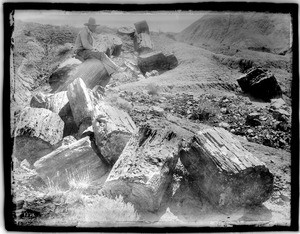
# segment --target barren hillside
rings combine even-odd
[[[244,13],[215,13],[213,14],[207,14],[184,30],[175,37],[179,40],[196,46],[201,46],[209,48],[230,47],[241,49],[248,49],[279,53],[284,52],[290,49],[291,31],[290,25],[291,19],[290,15],[286,14],[280,14]]]

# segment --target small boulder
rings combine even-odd
[[[246,118],[246,124],[252,126],[257,126],[261,125],[261,123],[259,119],[260,118],[260,114],[256,112],[255,112],[248,114]]]
[[[277,98],[279,99],[271,99],[270,108],[274,110],[277,109],[279,109],[285,106],[286,106],[286,102],[281,98]]]
[[[164,110],[164,109],[158,106],[152,106],[150,109],[150,113],[151,113],[158,116],[163,116],[165,111]]]
[[[259,68],[253,68],[245,75],[236,80],[244,92],[249,93],[254,97],[262,99],[266,101],[270,101],[270,99],[276,98],[280,98],[282,95],[282,91],[275,77],[272,73],[267,70]]]

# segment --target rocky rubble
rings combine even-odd
[[[183,93],[176,96],[170,96],[162,94],[158,96],[153,96],[146,93],[136,92],[132,93],[128,92],[119,95],[131,103],[136,104],[132,111],[131,115],[138,126],[145,119],[150,119],[154,117],[149,108],[153,106],[158,106],[163,109],[165,113],[170,113],[187,118],[197,123],[205,123],[211,126],[219,126],[223,127],[236,135],[242,136],[252,142],[272,147],[290,150],[291,134],[291,109],[285,104],[280,104],[285,102],[281,99],[272,99],[272,102],[264,107],[255,107],[249,99],[240,95],[219,97],[211,94],[206,94],[198,96]],[[275,111],[282,109],[286,111]],[[253,120],[249,122],[250,118],[254,118]],[[145,106],[144,108],[140,104]]]

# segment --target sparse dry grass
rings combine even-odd
[[[151,83],[147,85],[146,88],[148,90],[148,94],[153,96],[157,96],[159,93],[159,86],[154,84],[155,83]]]
[[[44,195],[33,200],[27,208],[26,214],[31,214],[29,210],[39,210],[39,214],[36,213],[36,218],[32,217],[27,221],[22,219],[22,223],[26,225],[60,226],[83,226],[87,227],[92,226],[100,226],[104,224],[111,224],[116,223],[119,225],[125,225],[131,222],[136,222],[139,220],[139,216],[136,212],[133,205],[129,203],[125,203],[121,196],[114,199],[112,199],[99,195],[92,195],[88,193],[88,189],[92,183],[91,178],[88,172],[84,173],[69,172],[67,176],[68,179],[69,189],[63,189],[50,179],[47,182],[47,187],[43,191]],[[50,204],[54,201],[59,204]],[[57,208],[52,209],[54,206]]]
[[[125,111],[125,112],[130,113],[132,109],[133,108],[131,103],[122,98],[121,99],[118,95],[114,94],[115,95],[112,95],[108,97],[106,97],[105,101],[112,105],[113,106],[114,106]]]
[[[194,120],[198,120],[203,121],[207,120],[211,117],[215,116],[219,111],[218,107],[214,105],[209,101],[204,99],[205,100],[201,100],[201,104],[199,104],[199,107],[193,112],[189,118]]]

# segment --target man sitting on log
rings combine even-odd
[[[106,69],[108,74],[110,75],[116,72],[120,72],[124,70],[117,65],[103,52],[98,51],[93,45],[94,41],[92,34],[96,29],[98,25],[96,23],[95,19],[91,17],[90,19],[89,17],[88,23],[83,24],[88,27],[86,27],[82,30],[79,33],[76,39],[75,44],[75,51],[76,57],[80,57],[78,58],[83,60],[92,59],[97,59],[101,61]]]

